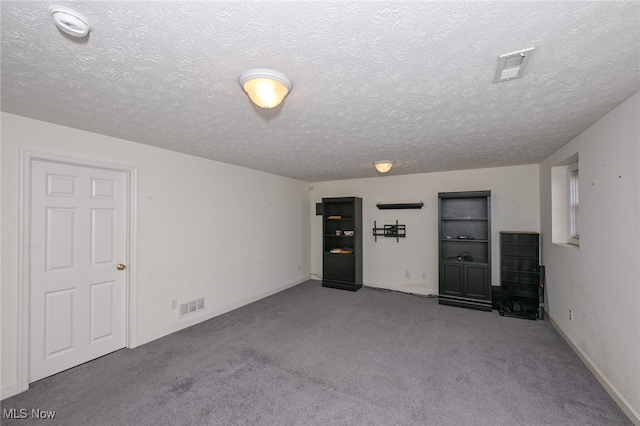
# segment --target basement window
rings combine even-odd
[[[557,244],[578,247],[580,234],[579,229],[579,178],[578,155],[577,153],[559,163],[551,169],[552,174],[551,178],[552,182],[552,242]]]

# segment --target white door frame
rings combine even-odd
[[[30,333],[31,283],[30,276],[31,256],[30,252],[31,184],[32,161],[45,161],[84,167],[98,168],[126,173],[127,204],[126,209],[127,224],[126,229],[126,283],[127,304],[126,309],[126,347],[133,348],[137,346],[137,253],[137,168],[132,166],[64,156],[41,152],[37,152],[20,149],[19,210],[19,217],[21,222],[19,228],[18,290],[17,371],[17,393],[28,390],[29,386],[30,364]]]

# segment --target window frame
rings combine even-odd
[[[569,230],[568,243],[579,246],[580,229],[579,202],[579,170],[578,163],[577,161],[567,166],[568,183],[569,220]]]

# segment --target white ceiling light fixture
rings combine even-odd
[[[535,49],[534,47],[522,50],[499,56],[497,68],[494,77],[493,83],[497,83],[521,78],[523,75],[530,60],[533,55]]]
[[[292,89],[292,82],[287,76],[280,72],[268,69],[251,69],[242,74],[239,78],[239,83],[249,97],[257,106],[267,109],[277,107]]]
[[[82,38],[86,37],[93,29],[93,27],[88,19],[74,10],[61,6],[51,6],[48,10],[52,17],[56,26],[65,33],[73,37]]]
[[[386,173],[391,169],[395,162],[395,161],[384,160],[380,160],[373,163],[374,166],[378,172],[382,173]]]

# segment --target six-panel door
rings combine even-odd
[[[37,160],[32,162],[31,188],[30,251],[31,316],[30,327],[30,382],[35,381],[124,347],[126,342],[126,270],[118,270],[118,264],[126,264],[126,174],[122,172]]]

